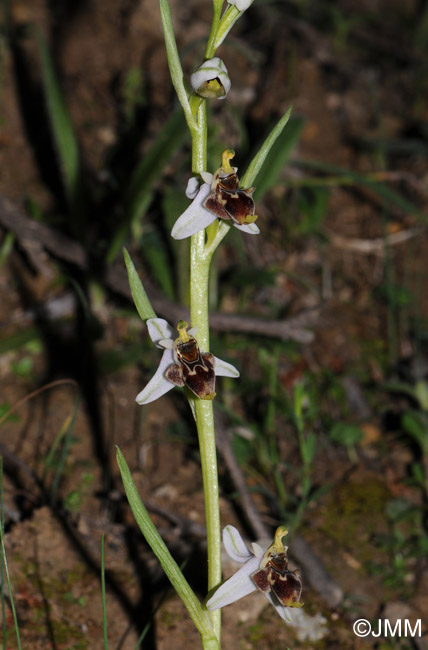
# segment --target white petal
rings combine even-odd
[[[207,610],[213,610],[218,609],[232,603],[241,598],[242,598],[256,590],[256,586],[251,578],[251,574],[258,570],[261,562],[253,556],[231,577],[220,586],[206,603]]]
[[[254,555],[261,560],[264,554],[264,551],[262,547],[258,544],[254,542],[252,543],[253,551]]]
[[[213,179],[213,174],[210,173],[205,171],[201,171],[200,174],[204,182],[210,185],[211,186]]]
[[[205,209],[202,204],[209,195],[211,188],[209,184],[203,183],[199,191],[195,198],[190,205],[176,221],[171,232],[171,236],[175,239],[183,239],[192,235],[208,226],[216,219],[216,215]]]
[[[195,177],[191,177],[188,182],[187,185],[185,193],[187,198],[191,199],[195,198],[198,192],[199,188],[199,182],[197,178]]]
[[[273,592],[261,592],[268,600],[271,605],[275,608],[277,612],[284,621],[291,623],[291,618],[289,615],[289,608],[284,607],[272,593]]]
[[[234,227],[240,230],[245,233],[255,235],[260,233],[260,229],[258,227],[255,223],[246,224],[238,225],[240,224],[233,223]]]
[[[233,560],[240,563],[244,563],[253,556],[247,547],[238,530],[233,525],[227,525],[223,530],[223,543],[228,556]]]
[[[197,420],[196,420],[195,397],[194,399],[192,394],[192,396],[188,395],[188,402],[191,409],[192,413],[195,423],[196,423]]]
[[[235,378],[239,377],[240,375],[239,371],[231,364],[227,363],[227,362],[216,357],[214,357],[215,361],[215,372],[216,376],[226,376],[230,377]]]
[[[160,341],[164,339],[174,339],[174,331],[172,327],[166,320],[159,318],[151,318],[153,319],[148,319],[146,323],[148,330],[149,335],[151,339],[157,347],[166,347],[160,345]]]
[[[174,340],[173,340],[169,338],[167,339],[162,339],[158,342],[159,346],[165,349],[172,350],[174,349]]]
[[[157,370],[155,374],[143,390],[137,395],[136,400],[139,405],[147,404],[157,399],[166,393],[174,387],[174,385],[166,379],[165,374],[166,368],[174,362],[173,353],[171,350],[166,350],[163,354]]]

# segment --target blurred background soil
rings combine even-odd
[[[222,524],[234,523],[250,541],[284,523],[290,527],[290,558],[303,570],[305,617],[297,630],[284,624],[259,593],[224,609],[224,648],[426,648],[428,624],[428,371],[427,118],[428,4],[418,1],[255,0],[219,51],[229,70],[233,87],[227,100],[210,104],[209,171],[217,169],[222,149],[233,146],[241,174],[274,122],[292,105],[292,118],[262,195],[256,199],[260,237],[231,233],[214,259],[211,311],[241,317],[238,324],[213,319],[212,351],[240,368],[240,382],[222,381],[218,391]],[[169,78],[157,0],[16,0],[2,4],[0,100],[0,391],[0,450],[3,460],[5,542],[23,648],[103,649],[100,567],[101,536],[105,536],[109,648],[199,648],[199,637],[136,527],[127,505],[115,460],[115,445],[120,447],[157,525],[201,599],[205,596],[204,506],[195,430],[181,389],[145,407],[136,406],[135,397],[156,369],[159,358],[131,302],[120,248],[127,246],[159,315],[175,322],[186,299],[186,243],[170,243],[168,232],[187,202],[183,191],[190,173],[190,143],[183,122],[168,131],[166,124],[177,105]],[[170,2],[185,76],[201,62],[211,16],[209,0]],[[73,128],[80,165],[77,192],[69,196],[49,102],[58,90]],[[422,620],[422,638],[363,638],[352,633],[354,619]],[[146,159],[144,194],[137,220],[128,218],[130,180],[138,163]],[[175,143],[166,159],[149,158],[161,133]],[[7,648],[17,648],[9,602],[6,597]],[[307,557],[329,573],[315,576]]]

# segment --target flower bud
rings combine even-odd
[[[253,0],[227,0],[229,4],[235,5],[239,11],[243,12],[244,11],[252,4]]]
[[[231,83],[226,66],[218,56],[206,61],[191,75],[190,80],[193,90],[199,95],[205,98],[209,98],[224,99],[230,90]]]

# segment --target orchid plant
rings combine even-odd
[[[213,17],[203,62],[187,79],[183,72],[174,34],[168,0],[160,0],[161,18],[171,79],[184,113],[192,142],[192,176],[187,184],[186,195],[192,202],[176,221],[171,234],[174,239],[190,238],[190,324],[179,320],[176,337],[172,325],[157,316],[152,307],[129,254],[125,250],[125,258],[131,290],[140,317],[146,322],[149,335],[155,346],[163,350],[159,366],[152,378],[136,397],[138,404],[143,405],[161,397],[175,386],[183,389],[191,407],[198,434],[205,501],[208,563],[208,596],[205,603],[200,602],[173,559],[145,509],[122,453],[117,449],[117,458],[127,496],[137,522],[201,634],[203,649],[219,650],[221,646],[221,608],[255,590],[261,590],[285,621],[288,608],[300,607],[301,582],[298,571],[289,571],[286,547],[281,542],[287,531],[278,528],[273,544],[264,550],[255,544],[250,552],[235,527],[226,526],[222,537],[228,554],[243,565],[236,575],[222,584],[219,494],[213,409],[217,376],[239,377],[239,371],[232,365],[215,357],[209,350],[209,269],[213,254],[232,226],[238,229],[244,236],[260,234],[253,196],[253,183],[265,162],[271,148],[288,121],[290,110],[280,119],[251,162],[242,178],[238,178],[238,169],[229,163],[236,153],[226,146],[218,170],[207,171],[207,101],[225,100],[232,86],[226,65],[215,53],[233,26],[253,0],[213,0]]]

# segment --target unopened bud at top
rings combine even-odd
[[[191,86],[196,93],[205,98],[224,99],[230,90],[231,83],[226,66],[219,57],[215,57],[204,62],[190,77]]]
[[[228,3],[236,6],[238,10],[243,12],[244,11],[252,4],[253,0],[228,0]]]

